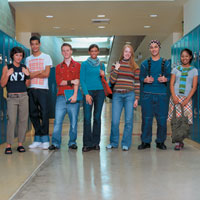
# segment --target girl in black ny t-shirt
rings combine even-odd
[[[27,131],[28,117],[28,103],[27,86],[30,85],[30,75],[28,70],[25,65],[21,64],[21,62],[25,55],[24,50],[20,47],[15,47],[11,50],[10,55],[11,58],[13,62],[14,63],[4,66],[1,79],[1,86],[7,88],[7,112],[8,116],[7,131],[7,146],[5,150],[5,154],[12,154],[11,144],[12,145],[14,141],[14,135],[17,118],[18,115],[18,124],[17,128],[18,138],[18,146],[17,151],[20,152],[25,152],[25,148],[22,145],[25,139],[26,129]]]

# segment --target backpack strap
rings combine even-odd
[[[151,70],[151,59],[149,57],[148,62],[148,69],[147,76],[149,76],[150,78]]]
[[[165,72],[165,65],[166,59],[163,58],[161,66],[161,76],[164,76]]]

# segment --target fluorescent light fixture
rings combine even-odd
[[[98,26],[99,29],[104,29],[106,27],[104,26]]]
[[[8,2],[56,2],[56,0],[8,0]],[[128,2],[172,2],[176,0],[174,0],[126,0]],[[83,1],[85,0],[59,0],[59,2],[71,2],[75,1],[76,2]],[[105,1],[110,1],[123,2],[124,0],[103,0]],[[102,0],[87,0],[90,2],[94,2],[98,1],[101,2]]]
[[[102,18],[106,16],[102,14],[103,15],[97,15],[97,17]]]
[[[60,27],[52,27],[55,29],[60,29]]]
[[[156,14],[151,14],[150,16],[151,18],[155,18],[159,16]]]
[[[53,18],[55,16],[49,15],[47,15],[46,18]]]
[[[132,44],[130,43],[132,42],[129,41],[125,42],[125,44]]]
[[[143,27],[147,29],[152,27],[148,25],[147,25]]]

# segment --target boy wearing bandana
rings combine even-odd
[[[141,87],[143,87],[143,93],[141,98],[142,116],[142,132],[141,139],[142,143],[138,147],[139,150],[145,149],[151,147],[152,135],[152,131],[153,117],[156,116],[157,126],[157,132],[156,147],[163,150],[168,149],[164,143],[166,139],[167,133],[167,123],[168,109],[168,105],[167,84],[170,80],[171,67],[169,62],[160,57],[160,53],[159,52],[161,47],[160,42],[156,40],[152,40],[149,45],[149,49],[152,57],[144,61],[141,65],[140,77]]]

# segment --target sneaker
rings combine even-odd
[[[181,143],[176,143],[175,148],[174,146],[174,150],[181,150],[182,146],[181,147]]]
[[[41,147],[41,144],[43,143],[39,142],[33,142],[30,146],[29,144],[29,148],[32,149],[36,148]]]
[[[162,150],[166,150],[167,148],[165,144],[163,143],[156,143],[156,147]]]
[[[122,150],[124,151],[128,151],[130,149],[126,146],[122,146]]]
[[[106,146],[107,149],[118,148],[116,147],[115,147],[110,144]]]
[[[150,148],[151,147],[150,143],[146,143],[142,142],[138,147],[138,150],[144,150],[142,149]]]
[[[50,146],[49,142],[46,142],[42,143],[42,149],[44,150],[48,150],[49,146]]]
[[[52,145],[47,148],[50,150],[58,150],[59,148],[52,144]]]
[[[76,150],[78,148],[76,144],[73,144],[69,146],[69,149],[72,149]]]

